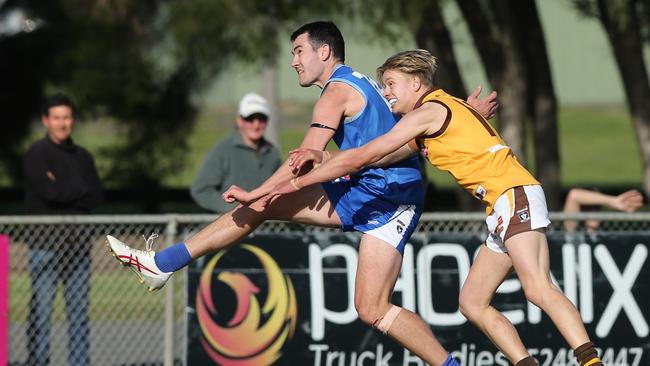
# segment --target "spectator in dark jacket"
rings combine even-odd
[[[69,365],[90,365],[89,349],[88,298],[90,271],[90,243],[75,232],[75,226],[57,224],[45,226],[39,235],[29,242],[30,250],[29,264],[32,289],[28,330],[30,365],[49,365],[50,323],[58,283],[62,281],[69,325],[68,335]],[[42,122],[47,131],[46,136],[32,144],[24,157],[25,202],[29,213],[53,215],[86,214],[102,200],[102,188],[93,159],[89,152],[74,143],[71,137],[75,120],[75,107],[71,99],[62,94],[56,94],[47,100],[42,112]]]

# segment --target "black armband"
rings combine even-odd
[[[310,128],[318,128],[329,129],[335,131],[337,131],[337,129],[323,124],[317,123],[312,123],[310,126]]]

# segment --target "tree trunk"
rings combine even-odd
[[[263,77],[263,96],[270,102],[271,112],[265,133],[265,138],[279,149],[281,149],[281,142],[279,137],[279,133],[281,126],[281,115],[279,105],[279,87],[278,74],[277,55],[273,55],[266,58],[264,61],[262,73]]]
[[[436,73],[436,84],[451,94],[461,98],[467,98],[467,93],[455,57],[450,35],[441,12],[439,1],[433,0],[427,2],[423,10],[424,15],[416,27],[415,36],[417,47],[428,50],[438,59],[438,70]]]
[[[438,72],[437,70],[435,84],[449,93],[463,99],[467,97],[467,92],[465,88],[455,56],[450,35],[441,11],[439,1],[435,0],[430,0],[424,7],[422,13],[424,16],[420,18],[420,22],[415,26],[415,39],[418,48],[427,49],[438,59]],[[457,185],[455,191],[458,200],[460,210],[465,211],[474,211],[480,209],[481,204]],[[425,171],[423,170],[424,179],[426,179]]]
[[[523,45],[520,36],[520,31],[517,25],[517,18],[513,11],[513,7],[517,0],[500,0],[493,3],[496,23],[501,26],[501,36],[502,51],[504,60],[501,84],[499,88],[501,112],[499,118],[501,135],[522,164],[526,165],[527,160],[526,151],[526,123],[527,110],[526,106],[528,90],[526,80],[527,71]]]
[[[516,24],[516,18],[512,10],[514,1],[500,0],[491,3],[492,12],[488,13],[477,0],[457,0],[458,5],[466,20],[487,75],[493,88],[499,91],[500,108],[498,115],[500,133],[513,152],[524,165],[526,164],[526,144],[525,123],[527,94],[525,58],[522,53],[521,41],[519,39],[519,30]]]
[[[536,175],[544,187],[548,206],[550,210],[560,210],[561,203],[560,160],[558,142],[557,111],[557,101],[554,90],[543,31],[535,3],[516,1],[514,5],[514,10],[524,41],[527,65],[529,66],[527,79],[530,90],[531,111],[534,133],[535,159]]]
[[[650,195],[650,85],[646,68],[643,59],[643,51],[636,9],[634,5],[637,2],[630,0],[598,0],[601,21],[607,33],[623,82],[628,105],[636,133],[643,160],[644,178],[644,191]]]

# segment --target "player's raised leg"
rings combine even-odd
[[[193,260],[201,256],[227,247],[232,245],[245,237],[267,219],[282,220],[332,227],[337,227],[341,225],[340,220],[321,186],[315,185],[302,190],[276,199],[265,208],[255,203],[248,206],[240,206],[221,216],[185,242],[181,242],[156,253],[149,247],[144,250],[134,249],[111,235],[107,236],[107,244],[117,259],[125,265],[130,267],[151,290],[161,288],[173,273],[187,265]]]

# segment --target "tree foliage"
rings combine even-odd
[[[184,162],[185,138],[193,127],[194,111],[190,97],[233,62],[244,61],[264,67],[275,67],[278,52],[288,52],[288,42],[279,38],[304,22],[320,19],[351,19],[357,29],[363,29],[369,37],[390,41],[403,37],[405,30],[413,35],[418,47],[427,48],[439,57],[440,67],[438,82],[453,93],[466,94],[448,30],[441,10],[445,2],[441,0],[406,2],[360,0],[356,1],[304,2],[293,0],[262,2],[251,0],[53,0],[45,2],[34,0],[9,0],[0,5],[0,15],[18,7],[42,25],[35,30],[0,38],[0,74],[7,87],[0,89],[0,104],[9,123],[0,138],[0,161],[16,183],[20,178],[20,148],[46,92],[61,89],[74,96],[85,115],[109,118],[118,124],[120,143],[105,153],[113,163],[105,180],[114,186],[147,187],[154,192],[164,177],[174,173]],[[500,127],[509,143],[523,157],[525,138],[525,119],[534,120],[538,174],[547,187],[559,185],[556,120],[542,117],[556,114],[556,104],[541,27],[534,3],[509,0],[492,1],[466,0],[456,2],[467,23],[491,84],[501,95]],[[598,18],[606,29],[622,74],[640,143],[646,146],[646,119],[643,104],[648,83],[639,83],[638,75],[645,75],[639,43],[650,40],[650,5],[644,0],[574,0],[576,7],[585,14]],[[646,158],[646,171],[650,172],[650,158]]]
[[[84,116],[103,117],[117,122],[120,143],[104,152],[112,163],[104,179],[109,186],[118,187],[144,188],[154,193],[164,177],[174,174],[184,162],[187,135],[193,127],[195,110],[190,101],[192,95],[235,59],[261,63],[274,59],[279,51],[287,49],[278,45],[278,31],[300,24],[301,20],[325,15],[336,10],[343,2],[310,2],[288,1],[270,2],[222,0],[213,1],[203,0],[92,0],[55,0],[44,2],[35,0],[7,1],[1,10],[20,8],[43,25],[34,31],[0,39],[0,53],[9,56],[0,58],[0,73],[9,86],[0,91],[0,102],[11,122],[9,130],[3,136],[1,158],[16,183],[20,178],[20,145],[29,131],[29,122],[38,116],[38,107],[47,91],[64,90],[75,98]]]
[[[0,78],[3,82],[3,86],[0,90],[0,106],[3,112],[4,126],[3,132],[0,136],[0,161],[9,177],[14,183],[21,179],[20,161],[21,157],[19,153],[20,145],[29,131],[29,122],[33,116],[38,114],[38,107],[42,97],[42,81],[50,72],[51,68],[50,57],[55,51],[55,43],[62,33],[56,28],[50,32],[24,32],[0,38]],[[55,4],[48,3],[43,8],[43,12],[50,14],[54,17],[60,17],[62,12]],[[8,1],[0,9],[0,15],[4,15],[16,9],[20,4],[15,1]]]
[[[104,181],[110,185],[157,188],[161,177],[171,173],[180,166],[185,149],[184,140],[177,137],[186,134],[192,123],[193,109],[189,101],[190,91],[196,74],[186,65],[180,63],[166,72],[159,68],[153,52],[154,46],[163,39],[163,31],[156,27],[155,21],[160,5],[157,1],[98,1],[55,0],[46,2],[24,1],[16,4],[41,23],[41,27],[30,33],[0,39],[0,48],[14,47],[2,62],[9,63],[11,68],[3,67],[1,71],[10,77],[16,76],[15,85],[23,90],[18,96],[9,90],[2,90],[3,109],[12,114],[13,141],[20,142],[28,131],[29,122],[38,115],[40,103],[48,90],[64,90],[75,98],[82,112],[81,117],[90,115],[111,118],[119,124],[120,144],[105,153],[111,158],[112,164]],[[10,146],[8,156],[17,157],[8,163],[11,171],[19,172],[18,146]]]
[[[278,131],[281,119],[276,118],[279,102],[279,87],[277,79],[277,63],[279,52],[289,52],[288,39],[280,39],[280,35],[292,31],[295,27],[312,20],[321,20],[343,12],[347,5],[344,1],[338,0],[323,2],[307,2],[291,0],[264,2],[249,0],[240,1],[228,0],[190,0],[170,2],[165,11],[164,22],[169,32],[175,60],[193,65],[199,74],[199,80],[211,80],[223,66],[236,61],[258,66],[263,82],[263,94],[271,103],[271,119],[275,122],[268,125],[266,137],[278,145]]]

